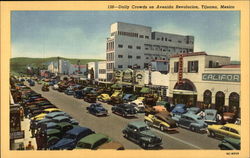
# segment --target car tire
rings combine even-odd
[[[160,129],[163,133],[164,131],[164,126],[162,125],[160,125]]]
[[[129,139],[128,134],[126,133],[124,133],[124,137],[128,139]]]
[[[145,149],[149,148],[148,147],[148,144],[145,142],[141,142],[141,147]]]
[[[195,127],[194,126],[190,126],[190,130],[194,132],[195,132]]]
[[[124,117],[126,117],[126,114],[124,113],[121,115]]]
[[[215,137],[215,132],[211,131],[209,131],[209,136],[214,137]]]

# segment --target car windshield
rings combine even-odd
[[[67,134],[63,137],[66,138],[71,139],[75,139],[76,137],[76,136],[71,134]]]
[[[85,143],[81,143],[77,144],[77,148],[78,147],[86,149],[91,149],[91,144]]]
[[[149,130],[149,127],[147,126],[143,126],[145,127],[142,127],[138,130],[143,131]]]
[[[97,104],[94,106],[98,107],[102,107],[101,104]]]
[[[214,116],[214,113],[207,113],[208,116]]]

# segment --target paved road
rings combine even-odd
[[[50,92],[41,92],[41,85],[37,85],[31,88],[38,93],[42,94],[42,96],[46,98],[63,111],[69,114],[79,122],[81,126],[89,127],[97,133],[103,133],[120,142],[124,145],[126,149],[141,149],[141,147],[133,142],[130,141],[123,137],[122,130],[130,121],[143,120],[144,114],[138,114],[137,118],[133,118],[127,119],[112,113],[106,117],[97,117],[87,112],[86,107],[90,104],[85,102],[81,99],[77,99],[72,96],[69,96],[54,90],[50,89]],[[162,138],[163,142],[162,147],[164,149],[190,149],[194,150],[205,149],[219,149],[218,146],[219,140],[214,139],[207,136],[207,134],[201,134],[189,131],[188,129],[179,128],[179,133],[171,134],[163,133],[157,129],[151,128],[155,133]],[[107,104],[103,104],[105,108],[107,108],[111,113],[111,107],[113,106]]]

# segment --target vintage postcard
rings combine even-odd
[[[6,158],[17,157],[78,157],[84,154],[89,157],[191,157],[208,158],[212,157],[235,158],[249,158],[249,1],[126,1],[122,2],[114,1],[70,1],[24,2],[1,2],[1,156]]]

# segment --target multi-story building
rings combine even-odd
[[[58,66],[58,61],[52,61],[48,66],[48,71],[52,73],[59,74],[67,75],[76,74],[84,74],[86,71],[86,65],[81,65],[71,64],[68,60],[64,60],[60,59],[59,61],[59,65]]]
[[[169,97],[170,101],[176,104],[181,103],[192,106],[198,106],[208,108],[215,108],[220,112],[225,111],[234,112],[238,113],[240,108],[240,65],[232,65],[230,61],[230,57],[224,56],[208,55],[204,52],[195,52],[197,53],[181,54],[184,56],[178,55],[172,56],[170,59],[169,87],[167,96]]]
[[[153,60],[167,60],[171,54],[176,53],[184,53],[193,52],[194,46],[194,36],[186,36],[167,33],[157,32],[152,32],[152,28],[147,26],[118,22],[111,25],[111,33],[109,38],[107,38],[106,54],[107,66],[107,80],[109,81],[113,79],[114,68],[116,70],[131,68],[133,68],[136,66],[137,69],[142,69],[147,68],[149,63]]]
[[[98,82],[101,83],[107,83],[107,80],[106,67],[107,66],[106,61],[101,61],[99,62],[98,63]]]

